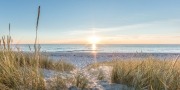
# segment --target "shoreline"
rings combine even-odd
[[[174,60],[179,54],[180,56],[180,53],[94,53],[88,52],[90,53],[74,52],[45,52],[47,53],[42,52],[42,54],[44,54],[48,55],[50,59],[57,61],[59,60],[63,60],[68,62],[76,66],[77,67],[81,68],[87,66],[89,64],[96,62],[102,62],[116,60],[134,60],[134,59],[138,60],[142,60],[142,59],[151,57],[156,59],[159,60]]]

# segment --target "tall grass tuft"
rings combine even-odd
[[[177,57],[176,59],[171,61],[169,60],[166,61],[158,60],[152,58],[148,58],[142,61],[135,60],[123,61],[116,61],[114,64],[111,79],[112,83],[117,83],[126,85],[130,86],[135,87],[136,90],[179,90],[180,88],[180,68],[179,66],[180,64]]]
[[[4,86],[2,88],[6,87],[6,88],[18,90],[27,89],[38,90],[44,90],[45,88],[44,80],[41,74],[42,73],[36,72],[36,67],[32,66],[27,66],[26,62],[26,58],[22,55],[21,54],[23,53],[17,52],[12,51],[8,44],[10,44],[9,42],[11,38],[6,37],[8,38],[3,37],[3,48],[1,48],[0,53],[0,86]]]
[[[39,58],[38,51],[40,51],[40,47],[39,49],[37,43],[38,33],[37,35],[38,31],[39,20],[40,14],[40,5],[38,8],[38,13],[36,25],[36,33],[34,46],[35,53],[34,51],[36,63],[37,65],[37,69],[39,65]],[[37,71],[38,73],[38,68]]]
[[[45,90],[46,88],[45,84],[44,77],[40,71],[38,72],[37,73],[37,69],[41,69],[39,68],[52,70],[59,71],[70,71],[74,69],[75,67],[67,62],[61,61],[54,62],[53,60],[48,59],[48,57],[40,54],[39,64],[37,68],[36,63],[37,60],[34,59],[33,54],[29,53],[25,53],[20,51],[12,51],[11,47],[9,50],[5,47],[7,47],[7,42],[10,40],[8,40],[4,37],[3,37],[4,39],[2,40],[6,40],[8,41],[3,41],[3,46],[0,47],[0,88],[6,89],[5,88],[9,89],[18,90],[40,90]],[[59,84],[61,84],[60,82]]]
[[[10,23],[9,22],[9,36],[11,36],[10,32],[12,31],[10,31],[11,27]]]
[[[36,33],[34,46],[35,51],[35,55],[36,55],[38,50],[37,43],[38,33],[37,35],[38,31],[39,22],[40,12],[40,5],[38,8],[38,13],[36,25]]]
[[[54,62],[47,57],[43,55],[41,55],[39,46],[37,46],[37,35],[38,25],[40,13],[40,5],[38,9],[38,14],[36,28],[36,35],[34,47],[35,51],[34,53],[27,53],[19,51],[13,51],[11,47],[12,39],[10,35],[10,23],[9,26],[9,34],[7,37],[5,36],[2,37],[2,39],[0,39],[0,89],[5,90],[46,90],[47,88],[46,89],[45,79],[43,75],[39,70],[40,68],[45,69],[47,69],[59,71],[70,71],[74,69],[74,66],[68,63],[61,61]]]
[[[89,80],[87,78],[84,74],[79,72],[79,73],[76,74],[74,80],[73,84],[74,82],[74,86],[75,86],[80,89],[83,90],[87,88],[88,88],[88,84]]]

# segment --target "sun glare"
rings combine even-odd
[[[91,46],[93,53],[96,53],[97,48],[97,44],[100,42],[100,38],[96,36],[92,36],[88,38],[89,43],[92,44],[92,48]]]
[[[97,49],[96,44],[92,44],[92,50],[95,51]]]
[[[99,43],[100,39],[99,37],[95,36],[90,36],[92,37],[88,37],[90,38],[88,39],[91,44],[95,44]]]

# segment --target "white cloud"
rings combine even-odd
[[[110,34],[116,32],[118,32],[114,35],[119,34],[121,34],[121,32],[126,33],[131,33],[138,34],[135,32],[139,31],[143,31],[142,32],[148,34],[149,32],[160,33],[165,33],[161,31],[166,31],[166,33],[168,32],[172,33],[172,30],[177,31],[179,28],[180,30],[180,25],[177,25],[180,23],[180,19],[169,19],[171,20],[157,21],[149,22],[136,24],[128,25],[114,27],[98,28],[89,28],[85,30],[86,29],[82,30],[75,30],[67,31],[66,34],[71,35],[89,35],[93,33],[93,32],[95,33],[106,34]],[[141,34],[141,32],[139,33]]]

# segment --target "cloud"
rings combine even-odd
[[[172,27],[170,26],[178,25],[180,29],[179,22],[180,24],[180,19],[171,19],[169,20],[157,21],[142,23],[134,24],[122,26],[113,27],[105,28],[96,28],[94,29],[98,31],[96,32],[106,32],[121,31],[125,31],[130,30],[132,31],[137,30],[135,31],[141,30],[145,30],[143,31],[148,30],[149,30],[149,28],[157,29],[156,28],[158,29],[163,28],[163,29],[167,27],[168,25],[171,29]]]
[[[140,35],[141,34],[147,33],[145,34],[152,33],[166,33],[170,32],[170,33],[174,31],[178,32],[180,28],[180,26],[178,24],[180,23],[180,19],[168,19],[170,20],[157,21],[141,23],[128,25],[112,27],[98,28],[99,27],[94,28],[90,28],[79,30],[75,30],[67,31],[66,34],[71,35],[89,35],[93,33],[100,34],[114,35],[119,34],[123,34],[121,33],[126,34],[126,33],[128,34],[132,33],[133,34],[137,34],[137,31]]]
[[[102,43],[105,44],[180,44],[180,35],[175,34],[177,35],[160,34],[154,34],[156,35],[148,34],[150,35],[146,34],[148,35],[121,35],[106,37],[104,37]]]
[[[142,23],[140,23],[128,25],[112,27],[98,28],[99,27],[94,28],[80,29],[69,30],[61,33],[61,35],[58,34],[56,35],[51,36],[51,39],[49,35],[46,41],[41,41],[44,43],[86,43],[87,41],[86,39],[94,33],[101,37],[102,39],[101,43],[108,44],[119,44],[123,43],[125,44],[129,44],[154,43],[180,43],[180,42],[178,42],[180,39],[180,27],[179,22],[180,24],[180,19],[168,19],[170,20],[157,21]],[[33,43],[33,40],[35,39],[30,40],[32,41],[28,40],[29,43]],[[20,39],[22,42],[26,42],[27,44],[27,41]],[[14,41],[18,42],[19,39]],[[44,38],[46,37],[48,36],[44,36]]]

